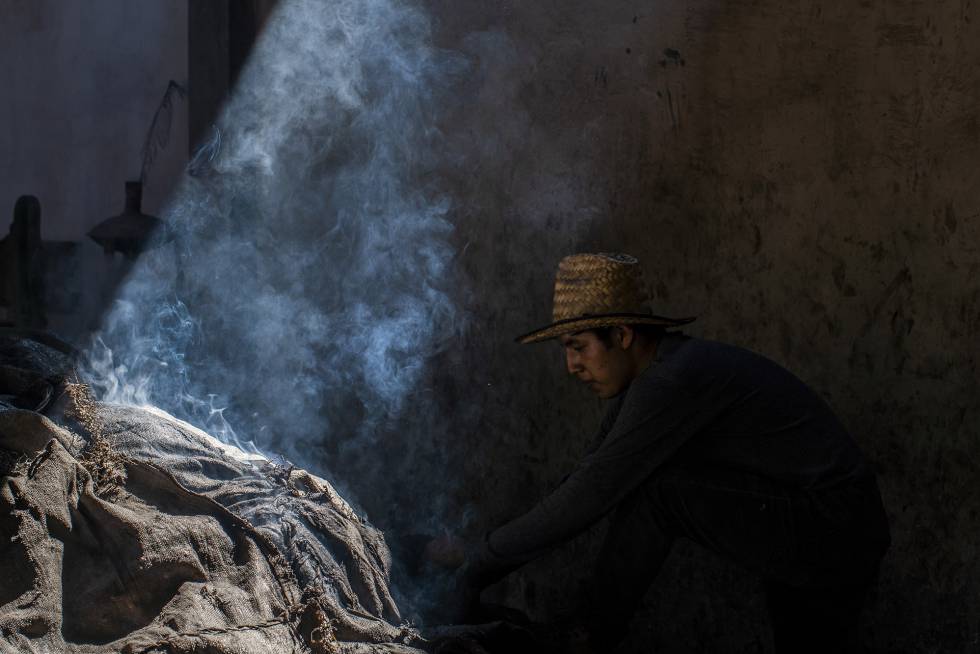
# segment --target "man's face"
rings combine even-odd
[[[602,398],[611,398],[625,390],[633,378],[632,360],[627,353],[629,343],[624,343],[621,333],[613,332],[611,344],[606,344],[592,330],[573,334],[561,335],[559,339],[565,354],[567,370],[588,386],[590,390]]]

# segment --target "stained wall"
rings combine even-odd
[[[474,396],[484,409],[481,427],[463,438],[471,471],[464,494],[476,499],[487,527],[529,506],[573,465],[602,408],[565,378],[557,347],[512,345],[510,338],[548,321],[553,270],[560,256],[575,251],[622,250],[640,257],[654,291],[656,313],[701,316],[686,332],[754,348],[790,368],[827,398],[876,466],[895,540],[869,607],[865,640],[877,652],[970,651],[980,639],[980,566],[975,552],[980,518],[977,343],[980,314],[980,43],[975,6],[969,1],[801,2],[697,0],[683,3],[512,3],[460,11],[460,3],[435,3],[443,40],[481,62],[447,134],[447,147],[460,147],[477,132],[480,151],[457,176],[461,191],[458,234],[472,287]],[[679,544],[634,625],[633,644],[654,643],[654,651],[770,651],[759,582],[696,547]],[[499,591],[537,615],[553,615],[569,605],[598,536],[594,533],[553,554]]]

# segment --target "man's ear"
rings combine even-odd
[[[620,325],[615,327],[621,349],[628,350],[635,339],[635,331],[630,325]]]

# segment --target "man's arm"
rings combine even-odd
[[[715,411],[701,405],[684,389],[674,382],[654,377],[649,379],[638,378],[628,391],[615,423],[598,449],[584,458],[560,486],[528,512],[489,534],[475,567],[487,568],[484,577],[499,577],[542,554],[548,549],[573,537],[597,521],[647,478],[684,443],[713,417]]]

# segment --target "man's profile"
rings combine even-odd
[[[858,652],[857,625],[862,603],[891,539],[873,469],[827,404],[792,373],[762,356],[736,346],[692,337],[672,330],[693,320],[654,316],[637,259],[624,254],[576,254],[562,259],[556,275],[553,322],[517,339],[524,344],[557,338],[564,350],[567,370],[610,404],[590,450],[561,484],[528,512],[488,533],[483,543],[469,551],[457,577],[473,598],[486,586],[609,515],[611,521],[592,582],[586,624],[595,651],[612,651],[661,567],[674,540],[683,536],[762,577],[778,652]]]

